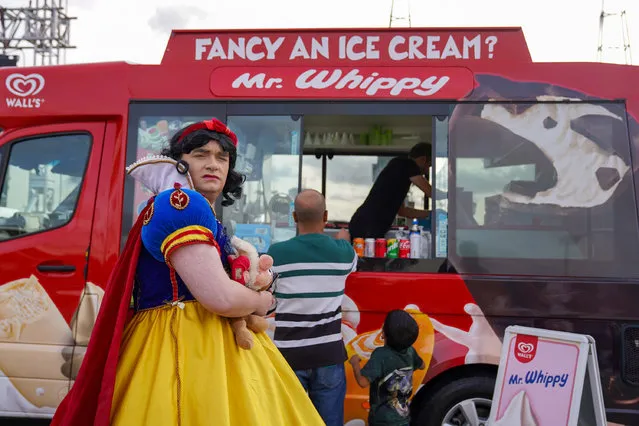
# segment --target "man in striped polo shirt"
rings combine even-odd
[[[321,193],[314,190],[304,190],[296,196],[293,216],[298,228],[298,236],[290,240],[274,244],[269,251],[274,260],[273,270],[280,275],[274,293],[276,300],[274,342],[297,375],[327,426],[343,426],[344,404],[346,382],[344,366],[347,356],[341,332],[341,308],[347,275],[356,270],[358,257],[349,242],[347,231],[342,231],[335,240],[323,233],[327,217],[325,200]]]

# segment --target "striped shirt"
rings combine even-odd
[[[324,234],[304,234],[272,246],[269,251],[274,260],[273,270],[279,274],[274,294],[276,301],[274,342],[294,370],[310,369],[343,363],[346,359],[346,352],[341,332],[341,306],[344,294],[346,278],[352,272],[356,270],[358,258],[353,248],[347,241],[334,239]]]

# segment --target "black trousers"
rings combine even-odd
[[[366,217],[358,210],[353,216],[349,224],[349,231],[351,239],[360,238],[384,238],[386,233],[390,228],[374,220],[374,216]]]

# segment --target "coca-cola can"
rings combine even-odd
[[[399,258],[409,258],[410,256],[411,247],[410,240],[406,239],[400,239],[399,244]]]
[[[387,246],[386,239],[382,238],[379,238],[375,240],[375,257],[380,258],[385,258],[386,256],[386,252]]]

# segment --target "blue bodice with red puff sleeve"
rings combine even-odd
[[[152,202],[152,206],[145,215],[141,233],[142,247],[138,261],[133,298],[134,307],[136,311],[154,308],[179,301],[195,300],[183,281],[171,266],[168,260],[171,253],[183,245],[201,243],[213,245],[219,250],[224,266],[228,268],[227,258],[232,252],[227,235],[222,225],[216,218],[210,203],[200,193],[187,189],[179,188],[164,191],[158,194]]]

